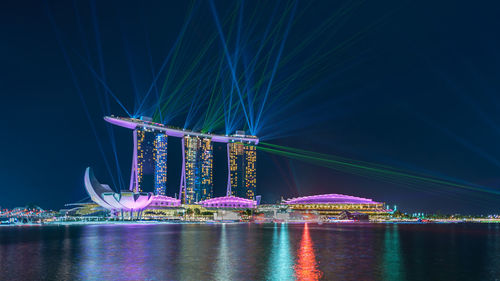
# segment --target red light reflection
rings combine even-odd
[[[322,277],[322,272],[318,268],[318,264],[315,257],[313,246],[310,236],[307,222],[304,226],[302,238],[299,249],[297,253],[298,256],[297,263],[295,266],[295,273],[298,280],[318,280]]]

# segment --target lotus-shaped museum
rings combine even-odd
[[[87,167],[85,174],[85,188],[92,200],[101,206],[109,210],[138,211],[145,209],[149,205],[150,205],[154,198],[153,193],[143,193],[145,192],[136,193],[129,191],[122,191],[119,193],[112,191],[110,187],[107,185],[99,183],[90,167]]]

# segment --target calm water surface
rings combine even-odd
[[[500,280],[500,224],[414,224],[333,224],[327,225],[305,224],[229,224],[221,225],[185,224],[163,224],[159,225],[112,225],[0,227],[0,280],[270,280],[484,280]]]

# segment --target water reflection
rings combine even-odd
[[[166,225],[94,225],[59,227],[0,227],[0,280],[294,280],[464,280],[494,280],[500,278],[500,225],[470,224],[439,225],[396,225],[366,224],[333,225],[297,224],[255,225],[249,224],[223,225],[193,225],[170,224]]]
[[[148,249],[145,248],[148,242],[143,230],[140,226],[128,225],[122,226],[87,226],[82,229],[82,237],[79,245],[78,268],[78,275],[80,279],[87,280],[103,280],[116,279],[117,276],[123,276],[130,280],[144,280],[148,274]]]
[[[308,224],[304,224],[304,225],[300,247],[297,253],[297,263],[295,266],[295,270],[296,276],[298,280],[318,280],[322,277],[322,272],[318,268],[318,263],[317,263],[313,247],[313,243],[310,236]]]
[[[233,271],[233,267],[231,263],[230,251],[227,239],[227,233],[226,224],[222,224],[222,226],[219,243],[219,250],[217,260],[217,269],[215,273],[215,280],[234,280]]]
[[[402,268],[402,263],[399,233],[398,226],[399,225],[395,224],[391,227],[387,227],[385,231],[384,238],[384,242],[383,261],[382,259],[383,267],[383,280],[402,280],[403,278],[401,270]]]
[[[286,224],[281,224],[278,238],[278,227],[276,223],[274,227],[272,243],[273,247],[271,253],[269,268],[270,280],[293,280],[294,276],[293,267],[293,258],[291,254],[288,225]]]
[[[116,266],[122,273],[122,275],[127,276],[127,279],[132,280],[144,280],[148,274],[148,265],[150,264],[147,246],[149,245],[150,241],[148,241],[148,235],[144,233],[145,231],[144,227],[133,225],[127,225],[124,232],[126,232],[119,236],[124,238],[116,245],[116,243],[112,249],[114,253],[121,251],[117,247],[121,243],[123,244],[121,252],[125,254],[121,266]],[[110,249],[109,241],[103,240],[106,244],[101,246],[104,248]],[[111,264],[113,259],[107,258],[107,264]],[[103,230],[108,232],[113,229],[107,228],[103,228]],[[124,252],[123,249],[127,249]]]
[[[66,279],[70,278],[71,269],[72,263],[71,265],[71,260],[70,253],[72,249],[72,239],[70,239],[69,234],[69,227],[65,226],[67,227],[64,227],[64,238],[61,243],[61,249],[62,253],[60,258],[61,258],[59,266],[57,268],[56,274],[58,279]]]
[[[83,229],[83,237],[81,241],[80,248],[85,250],[81,254],[80,270],[79,274],[81,279],[88,279],[92,277],[92,276],[96,276],[101,274],[100,270],[99,261],[100,256],[97,249],[101,248],[99,244],[100,239],[97,234],[98,228],[96,227],[90,226]]]
[[[491,225],[491,223],[488,227],[487,246],[489,255],[487,260],[489,261],[487,266],[487,270],[488,274],[485,274],[486,279],[494,280],[498,280],[500,274],[497,269],[500,269],[500,224]],[[499,276],[495,276],[497,273]]]

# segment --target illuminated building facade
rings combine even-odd
[[[252,145],[249,145],[244,147],[245,180],[244,184],[246,193],[246,198],[251,199],[255,199],[256,181],[256,158],[257,156],[256,147]]]
[[[243,144],[238,142],[236,143],[229,143],[228,146],[229,159],[230,181],[230,188],[232,196],[241,197],[244,195],[241,191],[243,186],[243,179],[242,175],[243,171],[242,167],[243,165],[242,161],[243,155]]]
[[[372,216],[381,216],[388,215],[392,210],[387,209],[385,204],[380,202],[376,202],[371,199],[363,198],[340,194],[325,194],[321,195],[307,196],[289,199],[282,202],[282,205],[287,205],[291,210],[306,212],[314,212],[320,215],[331,215],[336,216],[346,211],[366,214]]]
[[[232,142],[228,144],[229,161],[230,179],[231,186],[230,187],[232,196],[250,199],[254,200],[255,196],[256,182],[256,148],[252,145],[246,145],[241,142]]]
[[[200,180],[199,175],[198,154],[201,144],[200,138],[185,136],[184,139],[184,170],[185,183],[184,194],[184,204],[191,204],[197,201],[197,195],[199,195],[198,189]]]
[[[139,119],[109,116],[103,118],[111,124],[133,130],[134,142],[130,188],[132,192],[154,191],[155,196],[166,196],[167,172],[167,155],[168,137],[182,138],[182,168],[178,200],[185,204],[189,204],[213,198],[213,143],[226,143],[228,156],[228,177],[227,196],[235,196],[254,200],[256,184],[256,146],[260,142],[256,136],[246,135],[244,131],[238,131],[232,135],[222,135],[186,130],[154,122],[151,118],[143,117]]]
[[[213,193],[213,179],[212,175],[213,161],[213,146],[210,138],[204,138],[185,136],[184,139],[184,169],[183,176],[185,181],[180,184],[185,186],[181,193],[184,199],[184,204],[192,204],[201,200],[205,200],[211,198]]]
[[[145,153],[144,147],[148,145],[145,143],[146,135],[146,131],[137,128],[134,132],[134,143],[136,147],[134,152],[135,156],[136,165],[135,172],[135,183],[131,189],[135,192],[141,192],[142,190],[141,186],[144,173]],[[134,171],[132,171],[132,178],[134,175]]]
[[[257,202],[253,200],[242,198],[231,196],[227,196],[223,197],[213,198],[201,201],[197,203],[205,208],[222,208],[243,209],[251,209],[256,208]]]
[[[201,142],[201,188],[200,186],[201,191],[201,195],[198,200],[204,200],[209,199],[213,197],[213,146],[212,142],[210,138],[203,138]]]
[[[149,191],[153,191],[158,195],[165,195],[167,178],[167,141],[168,137],[166,134],[147,128],[138,128],[134,130],[134,150],[130,189],[135,192]]]
[[[159,195],[166,196],[167,172],[167,154],[168,136],[162,133],[156,134],[154,145],[155,163],[154,182],[155,186],[154,191],[155,195]]]

